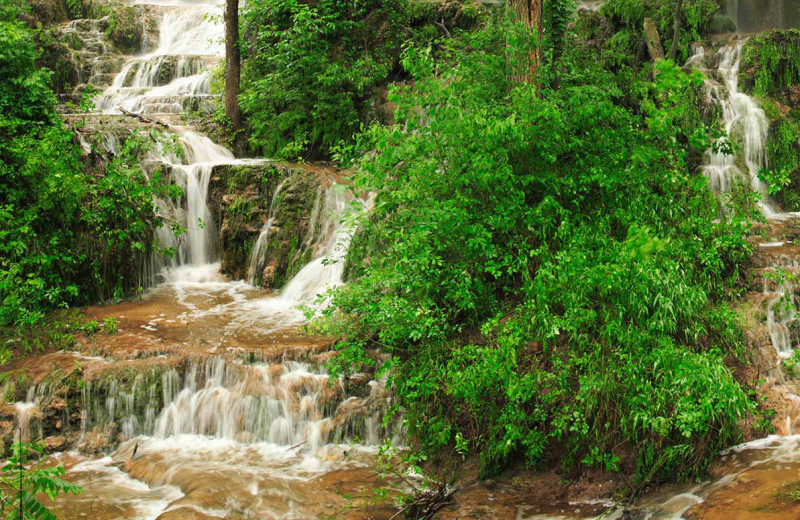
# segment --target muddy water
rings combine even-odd
[[[322,261],[346,249],[347,237],[336,225],[313,240],[316,257],[277,295],[240,281],[227,280],[220,274],[213,225],[194,226],[196,221],[211,221],[206,203],[209,165],[238,163],[231,153],[189,129],[177,128],[186,157],[176,158],[165,153],[153,158],[167,164],[187,196],[177,204],[167,200],[158,206],[168,216],[179,216],[189,231],[186,237],[161,236],[162,242],[177,247],[175,260],[153,259],[153,286],[140,301],[87,309],[88,318],[118,320],[119,332],[83,338],[75,353],[59,353],[19,363],[35,383],[25,400],[6,404],[17,417],[18,436],[31,437],[44,433],[41,416],[61,399],[44,380],[55,368],[67,373],[79,365],[84,382],[79,411],[62,406],[55,429],[74,432],[75,443],[48,461],[66,466],[68,479],[84,487],[84,495],[60,497],[56,504],[61,519],[223,519],[390,518],[397,509],[366,507],[378,480],[371,461],[378,444],[387,437],[403,443],[403,433],[380,425],[389,398],[382,383],[363,373],[348,381],[330,381],[322,365],[331,356],[331,340],[302,333],[302,314],[294,307],[340,281],[341,264]],[[457,493],[454,504],[439,511],[438,518],[578,519],[591,518],[638,519],[800,519],[797,503],[786,498],[800,476],[800,436],[770,437],[737,448],[722,457],[712,480],[701,484],[661,489],[630,508],[612,506],[613,486],[600,484],[577,497],[555,491],[564,485],[557,477],[536,475],[468,486]],[[120,108],[164,118],[182,112],[189,102],[200,104],[209,96],[208,68],[219,60],[221,28],[206,16],[219,10],[214,4],[172,0],[156,4],[162,9],[160,43],[153,52],[131,59],[99,100],[100,109],[113,115]],[[747,170],[762,167],[765,117],[753,100],[739,93],[734,82],[741,46],[722,50],[712,97],[722,105],[728,122],[745,118]],[[734,175],[745,175],[730,157],[710,157],[706,174],[722,192]],[[793,350],[788,332],[795,315],[771,312],[768,325],[778,352]],[[332,192],[319,207],[340,208],[345,203]],[[166,85],[157,70],[178,59]],[[256,253],[250,274],[253,281],[264,262]],[[791,433],[793,418],[787,416],[786,433]],[[765,213],[774,215],[777,209],[765,205]],[[265,243],[271,223],[261,232]],[[600,2],[584,2],[590,9]]]
[[[175,367],[161,371],[163,400],[133,390],[127,395],[104,386],[105,400],[96,411],[86,397],[80,445],[84,450],[114,422],[122,424],[114,438],[105,440],[95,457],[72,451],[52,455],[50,462],[66,467],[67,479],[84,487],[84,495],[60,497],[55,505],[62,519],[136,519],[211,518],[244,519],[350,517],[381,515],[381,509],[359,507],[359,513],[346,513],[356,506],[362,506],[380,484],[373,461],[377,443],[392,432],[381,429],[380,418],[386,398],[381,382],[369,382],[358,396],[348,395],[340,381],[331,382],[321,365],[328,358],[330,339],[305,336],[297,327],[302,314],[278,295],[240,282],[225,281],[212,263],[180,274],[180,282],[166,283],[148,292],[141,301],[87,309],[86,316],[100,320],[111,317],[118,319],[118,334],[100,334],[82,339],[78,347],[82,354],[60,353],[38,360],[38,365],[66,367],[79,361],[89,390],[102,375],[133,368],[143,372],[166,363]],[[128,398],[130,411],[118,413]],[[25,412],[38,405],[34,397]]]

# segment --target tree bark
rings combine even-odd
[[[672,41],[670,50],[669,55],[669,59],[674,61],[677,55],[678,43],[681,29],[682,25],[682,10],[683,0],[678,0],[674,17],[674,28]]]
[[[654,64],[655,64],[663,60],[665,56],[658,30],[653,20],[649,18],[644,18],[644,31],[645,39],[649,53]]]
[[[541,56],[540,54],[541,40],[543,29],[543,0],[509,0],[509,6],[512,10],[517,21],[523,23],[530,32],[535,32],[535,43],[528,56],[527,71],[520,74],[516,75],[511,79],[531,84],[535,83]]]
[[[225,17],[225,57],[226,61],[224,103],[226,115],[231,122],[235,131],[239,131],[243,125],[238,103],[238,97],[240,89],[240,66],[239,23],[238,0],[226,0]]]

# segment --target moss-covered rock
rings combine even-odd
[[[780,31],[772,31],[752,37],[744,46],[740,68],[739,84],[744,92],[760,97],[772,97],[794,107],[800,107],[800,31],[793,29]]]
[[[146,41],[145,10],[140,6],[114,5],[109,7],[108,22],[108,26],[106,34],[110,42],[118,49],[124,53],[128,54],[132,54],[142,50]]]
[[[773,171],[784,172],[788,177],[790,183],[773,196],[785,211],[800,211],[800,122],[793,119],[783,119],[774,122],[770,127],[767,142],[767,154],[770,167]]]
[[[257,163],[248,165],[219,165],[214,168],[209,189],[209,203],[220,230],[220,249],[223,271],[235,279],[253,278],[254,282],[265,287],[279,288],[310,260],[312,252],[306,245],[316,198],[329,183],[327,171],[310,166],[267,163]],[[280,184],[281,188],[275,199],[273,220],[268,239],[262,252],[261,268],[255,273],[247,273],[253,247],[269,217],[271,203]]]

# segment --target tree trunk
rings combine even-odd
[[[678,44],[682,23],[682,10],[683,0],[678,0],[674,17],[674,29],[672,42],[669,54],[669,59],[675,61],[677,54]]]
[[[225,17],[225,57],[226,61],[225,78],[225,89],[224,98],[225,112],[232,124],[235,131],[240,130],[242,125],[241,113],[239,109],[238,98],[240,87],[240,60],[238,0],[226,0]]]
[[[512,79],[530,84],[535,83],[538,68],[540,60],[540,50],[541,38],[543,30],[543,0],[509,0],[509,7],[513,10],[516,20],[524,24],[531,33],[535,30],[535,43],[528,56],[527,71],[523,73],[514,75]]]

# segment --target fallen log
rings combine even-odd
[[[135,118],[144,123],[153,124],[160,126],[166,129],[172,128],[168,124],[158,120],[149,118],[129,111],[120,106],[118,107],[120,111],[123,115]]]

